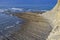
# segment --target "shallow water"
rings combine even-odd
[[[23,23],[24,25],[24,20],[15,16],[12,16],[4,14],[0,14],[0,39],[2,35],[2,39],[5,37],[7,37],[14,33],[15,32],[16,32],[21,29],[22,25]]]

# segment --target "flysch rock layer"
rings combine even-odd
[[[28,22],[24,25],[23,24],[23,28],[19,31],[17,31],[19,32],[14,34],[9,38],[12,40],[12,39],[15,40],[60,40],[60,31],[59,33],[60,29],[59,25],[60,27],[60,24],[59,19],[60,21],[59,17],[60,18],[59,14],[60,16],[59,11],[58,5],[60,3],[57,3],[57,5],[50,11],[48,11],[42,14],[33,13],[27,12],[29,13],[23,13],[15,14],[13,15],[20,17],[18,18],[22,18]]]
[[[23,25],[22,31],[21,29],[18,33],[17,32],[14,36],[15,38],[21,40],[46,40],[46,39],[52,30],[52,28],[50,24],[47,19],[46,19],[42,16],[36,13],[32,13],[28,12],[30,13],[21,13],[14,15],[17,16],[26,20],[27,22],[27,24]]]

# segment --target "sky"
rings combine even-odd
[[[35,9],[46,10],[50,10],[51,9],[56,5],[57,1],[58,0],[0,0],[0,8],[24,8],[29,9],[27,8],[31,9]]]

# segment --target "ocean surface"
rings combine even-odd
[[[58,0],[0,0],[0,9],[11,8],[22,8],[29,9],[33,9],[46,10],[50,10],[56,5],[57,1]]]

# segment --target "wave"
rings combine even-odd
[[[23,12],[45,12],[49,10],[43,10],[35,9],[31,9],[19,8],[9,8],[7,9],[0,9],[0,12],[11,12],[12,14],[12,12],[16,13]]]

